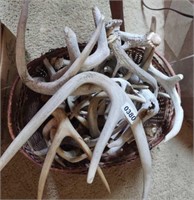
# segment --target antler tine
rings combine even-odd
[[[147,71],[152,61],[155,50],[155,46],[158,46],[160,44],[161,40],[162,39],[158,36],[160,35],[154,34],[156,31],[156,22],[157,24],[156,17],[154,16],[152,16],[150,28],[150,37],[149,35],[148,39],[153,41],[152,43],[154,44],[149,47],[146,47],[144,54],[143,59],[140,65],[140,67]]]
[[[148,69],[151,74],[156,78],[158,82],[166,91],[169,95],[173,103],[175,111],[174,123],[173,127],[167,135],[166,134],[165,141],[167,141],[176,136],[180,130],[182,125],[184,114],[183,110],[181,106],[181,101],[180,97],[177,92],[175,88],[176,83],[184,78],[182,74],[175,75],[171,77],[166,76],[151,65],[150,65],[149,69]]]
[[[139,119],[135,121],[135,122],[131,127],[139,152],[141,163],[142,163],[143,173],[144,178],[143,179],[144,183],[143,196],[143,200],[146,200],[150,189],[152,172],[152,163],[151,156],[148,143],[147,140],[143,126]],[[139,134],[140,133],[142,134]]]
[[[68,66],[64,67],[58,71],[52,76],[50,78],[51,81],[54,81],[58,79],[66,73],[66,72],[74,61],[78,58],[80,54],[80,50],[78,44],[78,43],[76,35],[73,30],[68,27],[65,27],[64,31],[65,39],[67,47],[70,60],[64,60],[65,62]]]
[[[110,149],[111,150],[106,153],[114,154],[114,152],[118,150],[123,146],[125,142],[130,141],[130,142],[134,140],[133,137],[134,136],[138,149],[143,170],[143,190],[142,199],[145,200],[146,200],[150,189],[152,172],[152,164],[151,155],[149,150],[149,146],[147,140],[143,126],[140,119],[138,118],[132,126],[131,124],[131,130],[130,127],[126,128],[126,129],[122,136],[112,143],[108,145]],[[132,129],[133,134],[132,136],[131,131]]]
[[[44,188],[49,171],[50,168],[56,154],[56,151],[60,144],[63,139],[63,137],[61,137],[61,131],[63,131],[62,127],[63,127],[65,120],[64,118],[60,123],[59,121],[59,126],[55,135],[55,138],[50,147],[48,151],[43,165],[42,168],[39,180],[38,186],[38,190],[37,199],[40,200],[42,199],[42,195],[43,195]]]
[[[29,74],[26,66],[25,55],[25,33],[26,23],[28,15],[28,7],[30,0],[23,0],[23,4],[21,13],[18,26],[17,29],[16,47],[16,63],[17,69],[21,79],[25,82],[27,80],[28,80],[32,81],[32,77]]]
[[[36,92],[48,95],[52,95],[68,80],[79,71],[84,62],[89,55],[95,44],[98,38],[101,31],[103,25],[104,17],[102,16],[95,31],[90,40],[86,46],[81,54],[75,61],[63,76],[55,81],[51,82],[42,82],[39,80],[32,78],[28,72],[25,59],[25,31],[27,19],[28,12],[28,8],[29,0],[25,0],[23,5],[19,21],[17,33],[16,48],[16,63],[18,72],[20,77],[25,84],[31,89]]]
[[[105,23],[103,23],[103,26],[99,37],[96,51],[93,54],[87,58],[83,65],[81,69],[81,71],[87,71],[92,69],[101,64],[110,54],[110,50],[108,46],[106,32],[105,27]],[[102,15],[101,16],[100,10],[96,7],[94,7],[93,10],[93,15],[96,27],[99,22]]]
[[[70,63],[72,63],[78,58],[80,54],[80,50],[78,44],[77,38],[75,33],[68,27],[65,27],[64,31],[65,35],[65,38],[66,42],[69,55],[70,59]]]
[[[99,137],[100,133],[100,132],[97,121],[98,117],[98,108],[99,102],[103,99],[105,98],[103,97],[93,97],[88,107],[88,113],[87,117],[88,117],[89,128],[90,134],[92,137],[92,138],[96,138]]]

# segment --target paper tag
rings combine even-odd
[[[136,120],[136,116],[135,111],[131,108],[130,104],[126,102],[121,108],[125,116],[128,120],[130,123],[130,124],[134,124],[132,123]]]

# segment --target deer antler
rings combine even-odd
[[[57,120],[59,124],[58,128],[51,145],[48,152],[42,168],[40,177],[39,181],[38,192],[38,199],[42,199],[43,192],[46,181],[47,176],[57,150],[61,143],[64,138],[68,136],[72,137],[80,146],[87,155],[90,160],[92,156],[92,152],[91,151],[82,138],[74,128],[69,120],[65,114],[65,112],[64,111],[60,109],[56,109],[53,114],[54,116]],[[110,192],[110,189],[105,177],[101,169],[98,166],[98,170],[99,176],[100,176],[108,191]]]
[[[98,39],[98,43],[96,51],[91,55],[87,58],[81,67],[80,71],[88,71],[96,67],[102,63],[110,54],[110,51],[108,47],[107,39],[106,34],[105,25],[103,22],[103,26],[100,35]],[[65,31],[65,37],[69,54],[70,56],[70,61],[65,59],[62,61],[69,65],[80,55],[80,52],[77,39],[75,34],[70,28],[66,28]],[[93,14],[95,25],[97,26],[100,21],[102,15],[97,7],[94,7],[93,10]],[[53,80],[55,80],[61,77],[67,70],[67,68],[63,68],[57,72],[53,77]]]
[[[134,73],[139,76],[140,79],[146,82],[152,86],[154,90],[155,96],[159,95],[158,94],[158,88],[156,80],[148,73],[142,69],[136,64],[132,61],[132,60],[123,49],[121,45],[120,40],[118,36],[117,30],[120,23],[115,22],[115,24],[113,24],[115,27],[116,31],[115,32],[113,27],[112,31],[109,27],[110,26],[106,27],[111,30],[110,32],[109,41],[109,45],[117,59],[117,64],[113,73],[113,76],[115,76],[120,67],[124,67],[128,69],[130,73]]]
[[[179,96],[175,87],[175,86],[179,81],[183,79],[183,75],[181,74],[175,75],[171,77],[169,77],[166,75],[165,75],[159,71],[151,65],[150,66],[148,70],[157,80],[159,83],[166,91],[169,95],[173,103],[175,111],[174,123],[173,127],[167,135],[166,134],[165,141],[167,141],[176,136],[180,130],[182,125],[184,114],[183,110],[181,106],[181,101],[180,96]]]
[[[52,95],[67,81],[78,72],[94,46],[99,36],[102,29],[104,17],[102,16],[100,20],[99,21],[97,28],[93,35],[81,54],[75,61],[62,77],[52,82],[43,82],[37,79],[32,78],[28,72],[26,65],[25,56],[25,31],[28,12],[28,8],[29,0],[25,0],[22,9],[17,31],[16,50],[16,63],[19,75],[23,82],[31,89],[36,92],[43,94]]]
[[[43,136],[48,146],[51,146],[51,142],[52,142],[56,133],[57,126],[57,122],[55,118],[52,118],[44,127],[42,131]],[[59,147],[58,147],[56,151],[59,156],[68,161],[74,163],[84,159],[88,157],[87,156],[86,154],[78,155],[77,156],[77,152],[75,150],[69,151],[65,151]],[[46,148],[47,150],[48,152],[48,148]],[[46,154],[46,153],[44,154],[45,156]],[[44,153],[44,151],[42,152]]]

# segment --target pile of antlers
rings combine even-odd
[[[179,132],[183,119],[183,111],[181,105],[180,98],[175,87],[176,83],[184,77],[180,74],[169,77],[153,67],[152,63],[155,47],[159,45],[161,41],[160,37],[155,33],[156,29],[156,19],[152,18],[150,32],[144,35],[137,35],[120,31],[122,20],[112,20],[107,23],[104,22],[104,17],[97,7],[93,8],[93,14],[96,30],[82,52],[80,51],[76,36],[70,28],[66,27],[64,31],[69,56],[69,60],[63,58],[57,59],[44,59],[44,63],[50,80],[46,80],[41,77],[32,77],[29,73],[26,65],[25,56],[25,33],[29,0],[25,0],[22,9],[17,32],[16,55],[17,69],[20,77],[24,84],[32,90],[38,93],[46,95],[53,95],[26,125],[7,149],[0,159],[0,169],[2,170],[18,151],[28,140],[39,127],[52,115],[52,117],[44,127],[42,133],[48,147],[37,153],[42,156],[45,155],[45,159],[40,176],[38,194],[38,199],[42,198],[44,187],[49,170],[54,159],[59,161],[58,158],[74,163],[86,159],[90,160],[87,182],[92,183],[97,171],[108,191],[111,192],[105,177],[99,165],[100,160],[103,154],[114,156],[120,151],[125,143],[129,143],[135,140],[139,153],[142,165],[144,177],[144,184],[143,199],[147,199],[148,193],[150,187],[152,168],[152,164],[148,140],[148,136],[144,129],[144,123],[159,112],[160,107],[157,99],[159,95],[171,99],[174,106],[175,113],[174,124],[172,128],[165,138],[166,142]],[[126,50],[133,47],[145,47],[144,58],[139,66],[127,55]],[[73,148],[70,150],[65,150],[60,145],[68,141]],[[72,119],[76,119],[79,125],[73,127]],[[158,85],[163,87],[166,93],[159,92]],[[97,42],[97,47],[94,53],[91,52]],[[86,130],[83,134],[79,133],[82,130]],[[65,141],[64,138],[72,138]]]

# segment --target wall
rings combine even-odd
[[[194,55],[193,50],[194,50],[193,41],[193,19],[185,17],[173,12],[167,12],[166,17],[164,29],[165,33],[165,46],[164,53],[165,51],[165,56],[172,65],[173,68],[176,73],[181,73],[184,75],[184,79],[180,82],[181,90],[181,95],[182,103],[185,113],[185,117],[189,122],[189,123],[193,125],[193,106],[194,94],[193,89],[194,91],[193,72]],[[188,0],[184,1],[176,1],[167,1],[165,6],[170,6],[175,9],[188,14],[193,15],[193,6],[192,2]]]

